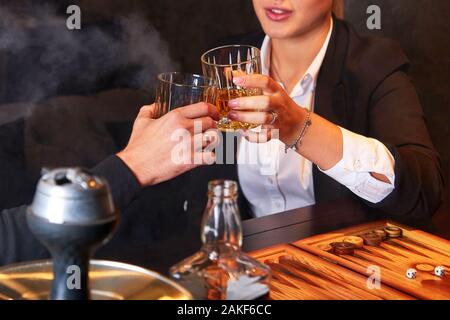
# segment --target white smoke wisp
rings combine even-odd
[[[79,86],[85,91],[95,87],[98,82],[112,77],[117,83],[107,83],[109,87],[130,87],[154,93],[156,75],[161,72],[178,69],[178,64],[171,59],[168,45],[161,37],[158,31],[141,15],[137,13],[126,16],[119,16],[105,26],[82,23],[82,30],[68,30],[66,26],[67,15],[57,11],[51,6],[44,6],[37,9],[19,12],[10,10],[7,5],[0,5],[0,102],[36,102],[56,95],[62,86],[67,91],[80,91]],[[125,72],[126,76],[117,80],[117,74],[129,69],[133,71]]]

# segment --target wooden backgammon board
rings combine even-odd
[[[250,255],[271,267],[273,276],[271,286],[270,299],[290,299],[327,300],[331,299],[368,300],[429,299],[450,300],[450,242],[425,232],[387,221],[380,221],[348,228],[315,236],[289,244],[280,245],[252,252]],[[444,270],[444,275],[436,276],[436,266]],[[373,277],[378,275],[379,282],[374,282]]]

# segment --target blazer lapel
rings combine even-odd
[[[348,31],[345,26],[334,16],[334,25],[332,35],[330,41],[323,63],[318,75],[315,96],[314,112],[337,125],[344,127],[348,126],[347,120],[348,116],[345,89],[342,81],[342,77],[348,46]],[[317,166],[313,166],[313,177],[316,203],[329,201],[343,196],[349,193],[347,189],[320,171]]]
[[[344,125],[346,116],[345,95],[345,89],[342,83],[342,77],[346,55],[348,48],[348,31],[344,25],[339,20],[334,17],[334,25],[333,30],[327,51],[318,76],[315,95],[315,101],[314,112],[319,115],[338,125]]]

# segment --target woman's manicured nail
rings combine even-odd
[[[242,85],[244,82],[244,78],[240,77],[234,77],[233,79],[233,83],[236,85]]]
[[[233,120],[237,120],[237,113],[233,112],[229,112],[227,116],[229,119]]]
[[[237,99],[232,99],[234,100],[230,100],[228,103],[228,104],[230,108],[234,108],[238,107],[238,103]]]

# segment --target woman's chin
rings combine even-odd
[[[299,27],[296,25],[292,26],[294,25],[287,23],[274,23],[270,21],[269,21],[262,24],[265,34],[269,36],[271,38],[282,39],[286,39],[294,37],[298,32]]]
[[[265,30],[266,35],[267,35],[272,39],[287,39],[293,37],[293,33],[286,30],[280,29],[276,29],[272,28],[272,29]]]

